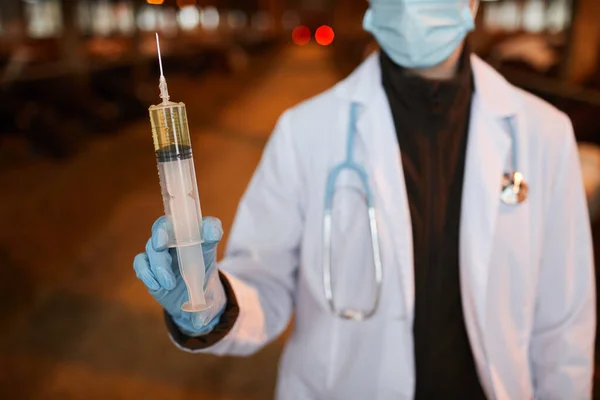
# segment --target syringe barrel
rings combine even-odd
[[[205,275],[205,265],[202,252],[202,217],[192,152],[191,141],[187,122],[186,109],[184,103],[169,103],[152,106],[149,109],[165,214],[172,228],[173,236],[170,240],[169,247],[176,247],[180,272],[186,284],[190,301],[184,304],[182,310],[191,312],[200,311],[206,308],[203,288]]]
[[[174,236],[169,243],[170,247],[186,246],[201,243],[202,217],[192,152],[191,141],[187,120],[185,103],[170,103],[166,105],[151,106],[149,110],[152,127],[153,138],[159,173],[165,214],[173,226]]]

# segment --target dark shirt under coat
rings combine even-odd
[[[380,53],[383,86],[391,108],[399,144],[412,224],[415,292],[414,343],[416,382],[415,399],[461,399],[477,400],[485,398],[477,373],[465,326],[461,299],[459,253],[459,237],[462,193],[473,84],[469,50],[465,48],[456,77],[449,80],[439,81],[427,80],[413,74],[395,64],[384,52]]]

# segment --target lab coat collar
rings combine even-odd
[[[381,86],[381,73],[378,52],[374,52],[357,68],[344,80],[337,84],[335,91],[340,98],[364,105],[369,105],[370,101],[375,93],[378,86]]]
[[[482,106],[491,114],[499,118],[508,118],[516,115],[517,111],[516,102],[513,98],[514,94],[513,87],[506,81],[504,77],[477,56],[472,54],[471,61],[473,70],[475,86],[475,90]]]
[[[477,56],[473,54],[471,60],[475,86],[475,91],[481,104],[490,114],[500,118],[507,118],[515,115],[517,111],[512,97],[511,86],[501,75]],[[335,88],[339,97],[367,106],[374,104],[373,98],[381,88],[381,71],[378,52],[374,52],[350,75]]]

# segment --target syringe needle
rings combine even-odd
[[[168,90],[166,80],[164,76],[162,62],[160,46],[158,33],[156,33],[157,49],[159,62],[160,72],[159,86],[160,92],[160,96],[163,100],[163,104],[167,104],[169,100]]]
[[[159,61],[160,73],[161,77],[164,76],[163,72],[163,68],[162,63],[160,46],[158,33],[155,33],[156,35],[157,49]]]

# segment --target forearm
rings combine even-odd
[[[221,272],[221,279],[228,300],[224,311],[220,318],[219,322],[212,331],[204,335],[196,336],[190,336],[183,333],[169,315],[165,313],[165,319],[171,339],[176,346],[184,351],[196,353],[206,353],[218,355],[236,355],[240,356],[251,355],[265,346],[283,331],[291,315],[291,304],[281,313],[273,312],[273,307],[264,307],[263,302],[270,304],[292,303],[286,299],[287,294],[281,293],[281,288],[275,285],[275,291],[265,290],[261,291],[245,281],[226,273]],[[270,323],[266,320],[270,316]],[[272,329],[275,323],[276,328]],[[277,321],[273,321],[274,317]]]
[[[185,351],[194,352],[199,352],[209,348],[217,343],[227,336],[234,326],[239,314],[239,304],[231,285],[223,273],[219,273],[220,280],[223,286],[227,299],[224,311],[219,315],[216,326],[209,332],[205,334],[193,335],[183,330],[165,310],[164,315],[164,319],[171,339],[177,347]]]

